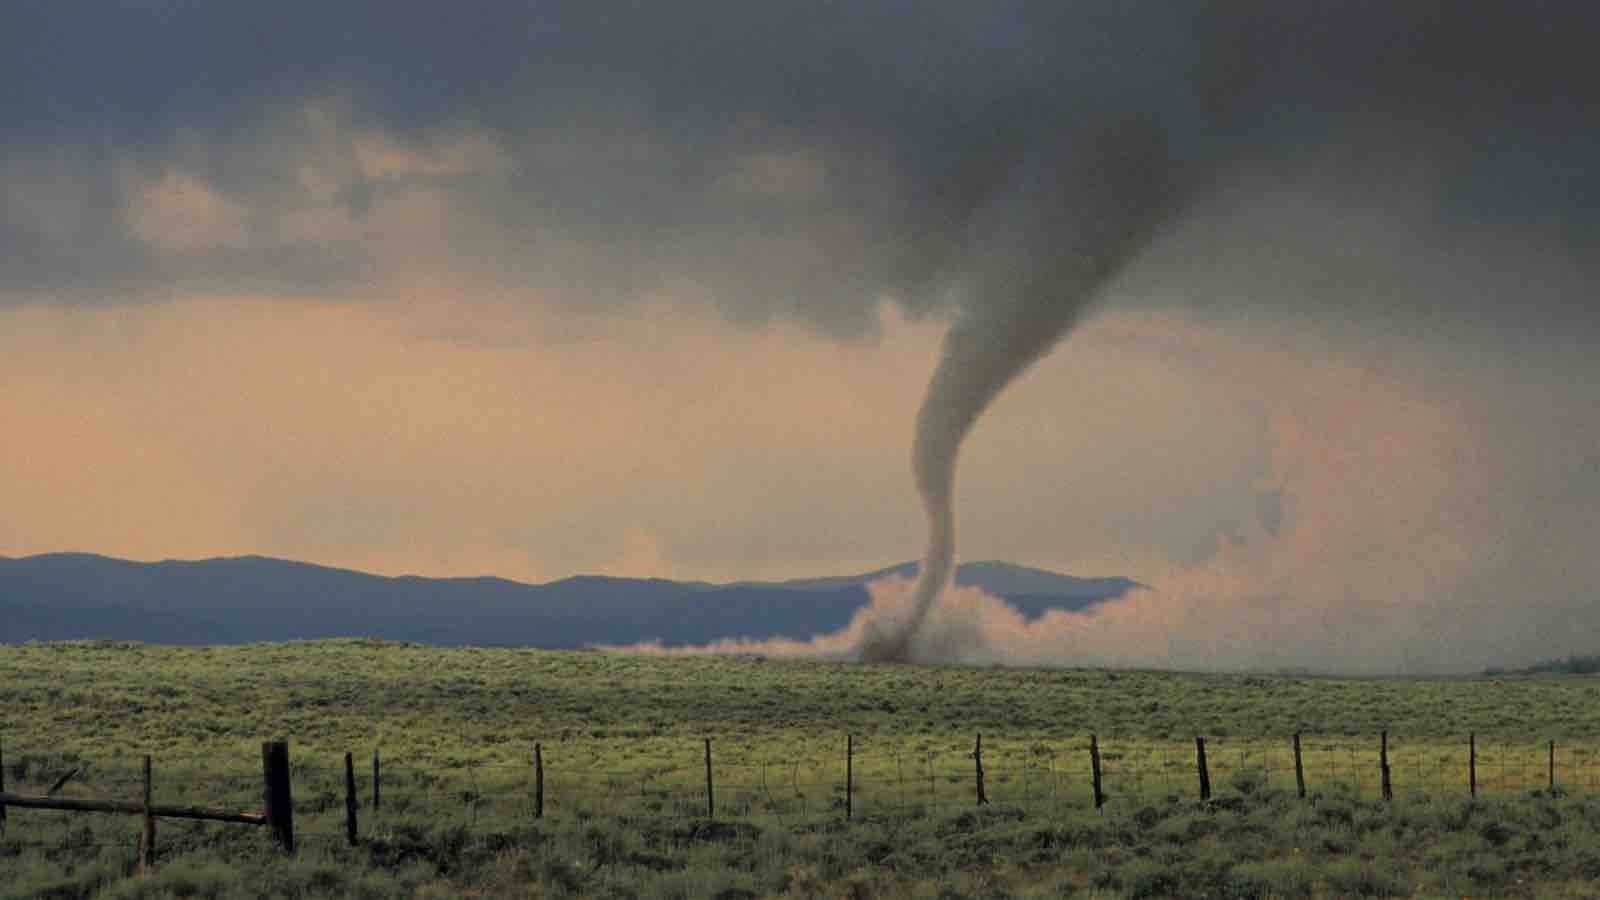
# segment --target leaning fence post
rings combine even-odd
[[[853,734],[847,734],[846,781],[846,819],[851,820],[853,811]]]
[[[988,804],[985,788],[982,756],[981,733],[977,735],[974,753],[976,784],[976,802],[979,806]]]
[[[1469,733],[1469,787],[1470,795],[1475,798],[1477,794],[1476,761],[1476,756],[1475,733]]]
[[[1092,734],[1090,742],[1090,755],[1091,759],[1093,792],[1095,808],[1099,810],[1103,808],[1104,798],[1102,787],[1102,778],[1100,754],[1096,735]]]
[[[542,761],[542,745],[536,741],[534,758],[535,764],[535,819],[542,819],[544,812],[544,769]]]
[[[714,818],[714,789],[712,773],[711,738],[704,739],[705,753],[706,804],[708,819]]]
[[[1306,795],[1306,790],[1302,760],[1300,732],[1295,732],[1293,737],[1294,763],[1298,797],[1304,799]]]
[[[293,815],[287,741],[269,741],[263,743],[264,807],[275,843],[286,853],[294,853]]]
[[[356,789],[352,753],[348,752],[344,756],[345,772],[345,797],[347,842],[352,846],[356,846],[358,841],[357,814],[358,801],[356,795]]]
[[[1387,731],[1383,730],[1380,734],[1380,767],[1382,800],[1387,801],[1392,801],[1392,789],[1387,749]]]
[[[371,807],[375,814],[379,810],[381,797],[380,764],[380,756],[378,748],[374,748],[372,760],[372,784]]]
[[[143,825],[140,837],[138,864],[138,871],[141,877],[147,876],[154,864],[155,850],[155,820],[151,812],[153,792],[152,785],[152,761],[150,755],[144,755],[142,768],[143,780],[142,800],[143,810]]]
[[[1211,796],[1211,787],[1208,769],[1204,738],[1197,735],[1195,739],[1197,756],[1197,764],[1201,801],[1208,801]]]

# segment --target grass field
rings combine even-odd
[[[136,797],[139,757],[154,757],[156,801],[260,807],[260,742],[290,740],[301,853],[281,859],[258,828],[161,822],[161,866],[147,881],[130,877],[137,819],[13,809],[0,848],[0,897],[213,896],[745,896],[1600,896],[1600,685],[1592,678],[1354,679],[947,667],[872,667],[720,657],[671,659],[593,653],[431,648],[365,640],[204,648],[73,642],[0,647],[0,735],[8,790],[39,794],[59,775],[77,769],[65,795]],[[343,753],[360,761],[363,844],[343,845]],[[1107,807],[1094,811],[1087,747],[1092,733],[1100,746]],[[537,741],[545,762],[546,819],[534,821],[531,755]],[[1388,730],[1395,802],[1379,799],[1378,733]],[[1199,802],[1194,736],[1206,736],[1213,800]],[[1290,738],[1302,732],[1308,798],[1297,798]],[[1477,734],[1479,798],[1467,797],[1467,734]],[[705,816],[705,738],[711,739],[717,815]],[[973,741],[982,733],[987,807],[977,808]],[[383,756],[383,807],[370,810],[370,755]],[[852,736],[853,822],[845,823],[845,735]],[[1559,792],[1548,792],[1548,741],[1555,741]]]

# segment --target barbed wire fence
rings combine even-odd
[[[1190,742],[1092,735],[1052,741],[986,735],[937,741],[843,735],[808,754],[766,754],[748,742],[730,741],[725,755],[711,738],[665,753],[617,754],[616,742],[563,741],[538,745],[526,763],[462,760],[423,765],[375,751],[357,778],[341,754],[297,748],[289,759],[298,843],[346,842],[372,840],[452,827],[464,833],[513,831],[541,819],[665,819],[705,825],[755,820],[793,826],[936,815],[988,805],[1047,815],[1090,809],[1129,811],[1158,800],[1232,802],[1229,798],[1272,792],[1313,802],[1330,795],[1407,800],[1600,793],[1600,745],[1476,738],[1457,741],[1339,736],[1206,737]],[[143,774],[125,757],[98,759],[61,751],[26,751],[0,747],[0,796],[49,796],[114,801],[138,796]],[[140,824],[126,817],[6,806],[0,799],[0,856],[29,849],[68,859],[95,853],[130,856],[140,845]],[[258,811],[263,805],[263,774],[190,764],[153,769],[152,790],[160,799]],[[162,851],[260,838],[222,824],[162,819]]]

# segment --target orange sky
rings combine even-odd
[[[8,439],[0,445],[0,552],[13,556],[73,548],[145,560],[259,553],[394,574],[495,575],[538,582],[581,572],[725,580],[861,570],[917,555],[924,537],[905,462],[910,420],[943,327],[906,320],[885,307],[877,336],[844,342],[785,325],[752,330],[665,300],[604,320],[525,319],[518,325],[537,338],[513,345],[430,337],[378,306],[280,298],[190,299],[94,311],[29,306],[0,312],[0,356],[8,361],[0,411]],[[1092,627],[1069,627],[1080,652],[1128,662],[1161,640],[1163,658],[1226,662],[1309,660],[1338,669],[1351,661],[1326,654],[1382,632],[1386,657],[1423,670],[1492,651],[1517,631],[1532,645],[1572,629],[1560,606],[1507,608],[1474,585],[1520,583],[1544,592],[1593,570],[1556,540],[1571,511],[1529,517],[1524,447],[1502,441],[1480,374],[1429,370],[1424,356],[1315,340],[1277,328],[1223,327],[1169,315],[1109,313],[1098,316],[996,402],[964,453],[957,499],[962,558],[1004,558],[1081,574],[1127,574],[1151,585]],[[1036,656],[1055,639],[1030,632],[1019,646]],[[1468,627],[1461,613],[1494,617],[1497,632]],[[1546,558],[1525,555],[1542,540]]]
[[[581,572],[729,579],[844,571],[917,556],[923,536],[905,462],[911,415],[936,352],[941,323],[905,321],[886,307],[878,336],[839,342],[790,325],[754,330],[661,303],[615,320],[521,322],[557,336],[516,346],[426,337],[378,307],[282,298],[197,299],[90,311],[31,306],[0,312],[8,379],[0,406],[11,437],[0,451],[7,556],[74,548],[142,559],[261,553],[394,573],[481,574],[540,580]],[[1259,411],[1231,408],[1218,385],[1087,342],[1041,367],[999,405],[966,454],[962,488],[967,551],[1065,567],[1116,566],[1126,533],[1142,543],[1169,537],[1187,554],[1250,510],[1226,495],[1259,477]],[[1188,528],[1148,521],[1157,514],[1193,521]],[[1093,524],[1073,507],[1101,509]]]

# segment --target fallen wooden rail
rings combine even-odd
[[[0,792],[0,805],[17,807],[85,812],[98,812],[146,815],[146,806],[138,801],[99,800],[50,796],[34,796]],[[203,807],[163,805],[150,805],[148,814],[155,817],[195,819],[264,826],[269,821],[265,813],[239,812]]]
[[[45,795],[31,795],[6,792],[3,778],[4,768],[0,763],[0,831],[4,830],[7,807],[79,812],[120,814],[141,816],[143,823],[139,843],[138,870],[141,876],[148,874],[156,857],[156,819],[164,817],[261,826],[270,826],[275,843],[285,852],[294,853],[291,794],[287,742],[269,741],[263,744],[263,810],[246,812],[212,807],[160,804],[152,802],[152,760],[148,755],[143,758],[142,800],[116,800],[63,797],[54,793],[81,770],[76,769],[59,778]],[[354,788],[351,758],[346,754],[350,842],[356,842],[353,806]]]

